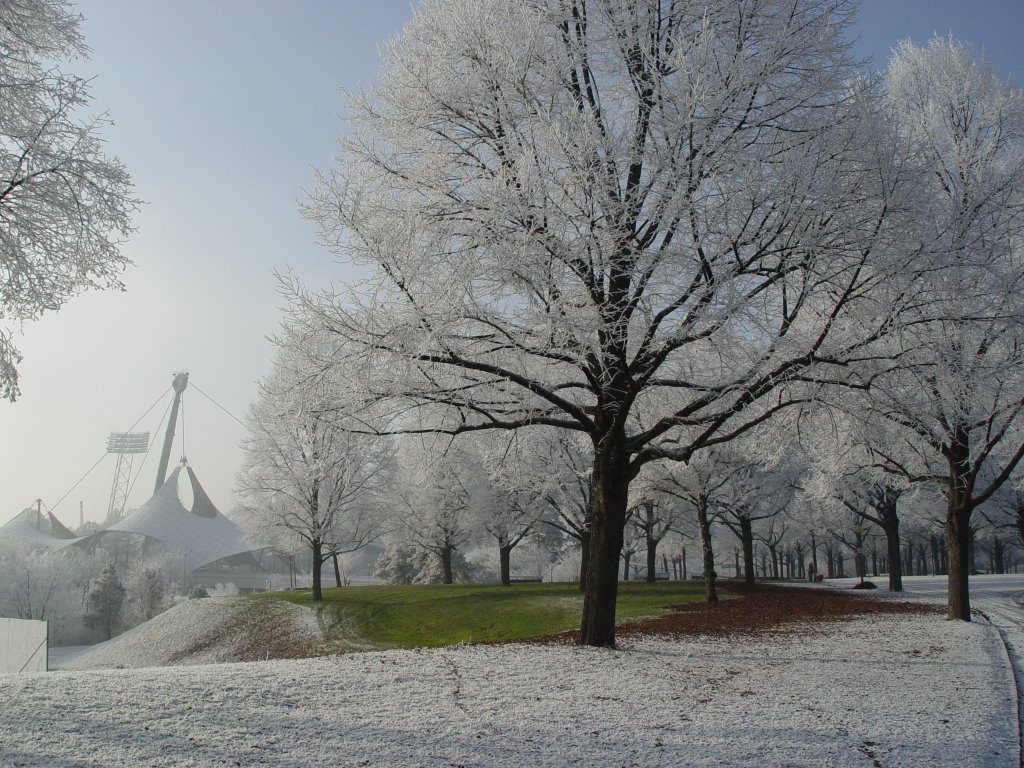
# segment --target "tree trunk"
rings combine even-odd
[[[322,543],[319,539],[315,539],[311,544],[313,572],[312,573],[312,601],[322,601],[323,597],[322,595],[321,572],[324,560],[322,552]]]
[[[658,542],[649,536],[646,538],[647,550],[646,563],[647,567],[646,582],[651,583],[656,582],[656,555]]]
[[[949,478],[946,489],[947,499],[947,513],[946,528],[948,548],[948,582],[947,619],[971,621],[969,586],[972,534],[970,523],[972,510],[971,502],[970,455],[966,429],[957,429],[948,454]]]
[[[511,586],[510,567],[510,558],[512,547],[506,543],[499,544],[500,574],[501,586]]]
[[[440,555],[442,562],[442,572],[443,570],[442,581],[443,584],[453,584],[453,569],[452,565],[453,547],[449,544],[445,544],[440,551]]]
[[[947,618],[971,621],[969,589],[970,545],[969,522],[969,512],[965,513],[962,509],[950,508],[947,517],[948,564],[948,585]]]
[[[741,534],[741,543],[743,551],[744,573],[744,583],[751,587],[755,582],[754,546],[752,530],[752,524],[748,516],[743,515],[739,518]]]
[[[888,563],[889,567],[888,580],[890,592],[903,592],[899,528],[899,520],[886,519],[886,524],[883,528],[886,535]]]
[[[332,553],[332,561],[336,584],[337,587],[342,587],[343,585],[340,568],[339,559],[337,553]]]
[[[589,533],[585,533],[580,537],[581,551],[581,559],[579,579],[579,592],[585,592],[587,580],[587,574],[590,556],[591,542],[591,537]]]
[[[632,555],[632,551],[627,551],[623,553],[623,566],[622,581],[629,581],[629,569]]]
[[[615,647],[615,613],[618,583],[618,565],[623,545],[623,538],[627,507],[629,476],[628,460],[623,449],[625,438],[623,434],[615,447],[607,448],[597,447],[591,484],[592,521],[590,555],[587,570],[579,641],[581,645],[600,647]]]
[[[697,506],[697,514],[702,551],[703,571],[705,586],[706,602],[718,602],[716,583],[717,575],[714,568],[714,556],[710,522],[707,512],[707,500],[701,497]]]

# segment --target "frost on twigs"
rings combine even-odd
[[[3,94],[3,108],[0,112],[0,395],[13,401],[19,394],[17,364],[22,360],[13,340],[22,323],[59,309],[67,299],[87,289],[122,289],[120,274],[129,262],[118,248],[132,230],[131,218],[139,202],[131,197],[132,181],[121,162],[103,153],[101,134],[107,118],[82,116],[91,100],[87,81],[62,71],[53,59],[84,55],[87,51],[78,29],[79,18],[60,0],[28,0],[24,2],[0,4],[0,90]]]
[[[922,251],[902,245],[915,211],[913,179],[903,174],[903,146],[880,108],[878,82],[857,79],[844,36],[855,4],[845,2],[539,2],[486,0],[478,3],[437,2],[418,14],[387,51],[378,86],[350,101],[351,125],[334,168],[323,173],[305,209],[336,256],[370,268],[373,275],[353,290],[314,296],[295,290],[295,316],[345,342],[333,365],[373,372],[361,385],[364,396],[399,414],[394,431],[431,429],[455,434],[547,426],[582,433],[592,446],[590,554],[583,621],[586,644],[613,645],[614,594],[631,482],[647,462],[690,460],[696,453],[754,430],[788,408],[811,405],[825,386],[865,386],[860,363],[893,359],[884,341],[916,294]]]

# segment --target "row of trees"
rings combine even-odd
[[[519,558],[519,577],[540,578],[544,571],[538,556],[566,576],[565,562],[576,561],[580,569],[571,575],[585,588],[590,506],[587,445],[545,427],[508,436],[480,435],[457,443],[423,435],[388,438],[358,436],[331,420],[316,420],[316,446],[333,445],[333,452],[308,450],[309,437],[294,428],[301,421],[279,412],[268,418],[259,401],[251,413],[264,433],[247,443],[248,462],[239,479],[248,504],[236,511],[256,533],[287,551],[305,548],[311,556],[314,599],[323,597],[319,572],[332,557],[339,586],[349,566],[338,566],[338,557],[376,541],[387,545],[376,566],[376,575],[395,584],[498,579],[503,584],[512,583],[513,554],[522,543],[530,553]],[[948,573],[940,496],[933,488],[878,483],[871,469],[844,464],[842,482],[836,482],[836,468],[792,443],[784,452],[784,463],[757,463],[758,440],[736,440],[730,448],[699,453],[687,466],[669,465],[648,469],[634,484],[624,530],[620,564],[623,578],[684,578],[689,572],[703,575],[709,600],[717,599],[715,580],[724,563],[737,577],[802,578],[814,572],[832,576],[887,572],[892,590],[902,589],[902,573]],[[1019,534],[1017,495],[1009,492],[986,505],[972,532],[972,544],[982,548],[983,569],[1004,572]],[[368,472],[343,495],[333,486],[354,476],[356,466]],[[357,438],[377,450],[371,474],[365,462],[371,451],[357,447]],[[325,390],[317,388],[318,411],[330,410]],[[813,443],[810,425],[804,425],[804,443]],[[244,485],[254,474],[260,478],[260,486]]]
[[[280,357],[305,392],[332,381],[329,419],[363,445],[386,451],[381,435],[447,435],[456,451],[489,433],[505,433],[524,461],[497,460],[532,481],[521,488],[543,494],[547,463],[528,435],[544,428],[585,443],[585,523],[574,530],[586,547],[581,643],[613,646],[616,593],[628,516],[654,485],[695,505],[704,542],[713,519],[702,498],[718,482],[699,473],[720,452],[746,457],[732,486],[753,489],[765,511],[786,501],[765,485],[766,472],[787,474],[790,450],[809,454],[815,469],[792,479],[807,493],[850,512],[887,533],[890,565],[898,562],[898,497],[936,489],[944,498],[950,617],[969,620],[968,561],[974,512],[1020,481],[1024,393],[1021,327],[1024,102],[1019,91],[954,40],[901,46],[882,76],[863,75],[850,57],[846,36],[856,4],[842,0],[719,0],[695,2],[579,0],[442,0],[423,9],[385,54],[378,86],[350,99],[351,122],[334,169],[321,174],[304,210],[334,254],[367,270],[360,284],[316,293],[286,280],[291,308]],[[749,567],[752,514],[735,507],[730,513]],[[473,490],[453,476],[440,496],[464,497]],[[419,486],[409,504],[418,509],[440,503]]]

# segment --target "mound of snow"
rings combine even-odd
[[[133,629],[69,660],[61,668],[79,670],[113,668],[131,668],[185,664],[309,657],[323,653],[322,633],[315,612],[311,609],[284,602],[233,597],[188,600]]]

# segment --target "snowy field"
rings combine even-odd
[[[741,639],[629,640],[620,651],[525,645],[380,652],[304,660],[0,676],[0,763],[4,766],[316,766],[992,766],[1019,765],[1013,681],[997,628],[982,621],[964,625],[934,616],[879,616],[831,626],[827,632],[760,640]]]

